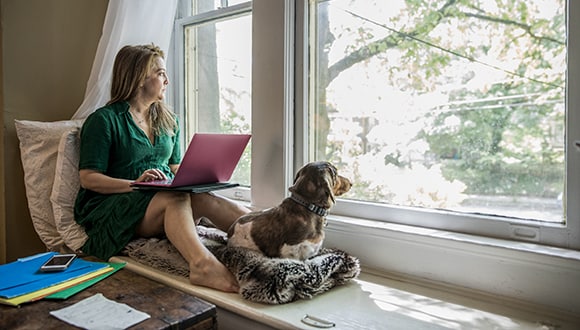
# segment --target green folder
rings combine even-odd
[[[77,285],[61,291],[55,293],[45,297],[42,299],[67,299],[73,295],[83,290],[104,279],[117,271],[125,266],[125,263],[111,263],[107,262],[108,265],[113,268],[113,270],[89,280],[81,283]]]

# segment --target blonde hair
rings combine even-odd
[[[119,50],[116,56],[113,68],[113,72],[111,88],[111,97],[107,105],[117,102],[129,100],[136,95],[138,89],[152,71],[155,66],[155,60],[159,57],[164,59],[164,53],[158,46],[151,44],[149,45],[125,46]],[[149,115],[152,125],[153,133],[158,136],[163,134],[174,135],[177,129],[177,122],[174,114],[170,108],[162,101],[156,101],[150,107]]]

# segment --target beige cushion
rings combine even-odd
[[[29,210],[34,227],[40,238],[49,250],[60,251],[64,242],[56,227],[50,198],[54,181],[58,145],[64,132],[82,125],[82,120],[68,121],[46,122],[16,120],[15,123],[17,135],[20,142],[21,157],[24,173],[24,178]]]
[[[74,219],[74,204],[80,185],[80,181],[78,171],[80,148],[80,128],[74,128],[63,134],[59,144],[55,170],[54,182],[50,199],[54,215],[56,228],[63,239],[65,244],[73,251],[79,251],[88,238],[82,226],[76,223]]]

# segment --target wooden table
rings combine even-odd
[[[0,329],[75,329],[75,327],[52,316],[48,312],[63,308],[98,293],[102,293],[106,298],[120,303],[124,303],[138,310],[148,314],[152,317],[135,325],[129,329],[217,329],[216,307],[214,305],[175,289],[154,281],[125,269],[121,269],[112,275],[90,287],[65,300],[42,300],[26,304],[19,307],[0,305]]]

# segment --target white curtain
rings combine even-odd
[[[84,100],[71,119],[84,119],[92,112],[106,103],[110,97],[111,76],[114,59],[119,49],[126,45],[148,44],[153,43],[162,48],[167,56],[171,37],[178,0],[109,0],[109,2],[101,36],[86,89]]]

